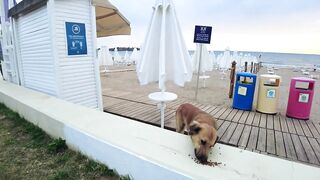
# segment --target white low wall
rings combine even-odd
[[[244,179],[291,179],[302,180],[300,179],[316,180],[320,180],[320,168],[305,165],[251,152],[220,144],[218,144],[212,149],[212,153],[209,158],[213,161],[224,163],[215,167],[208,166],[195,163],[188,155],[193,154],[193,150],[190,138],[187,136],[120,117],[66,102],[62,100],[14,85],[0,80],[0,101],[13,110],[17,112],[24,118],[40,127],[53,137],[60,137],[66,140],[67,144],[73,149],[78,150],[92,158],[105,164],[112,168],[116,169],[119,173],[125,175],[127,174],[136,179],[233,179],[237,180]]]

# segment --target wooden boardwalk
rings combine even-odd
[[[175,111],[180,104],[188,102],[209,113],[217,119],[218,127],[219,142],[255,152],[274,156],[317,166],[320,166],[320,124],[315,122],[298,120],[278,115],[267,115],[251,111],[251,112],[233,109],[229,107],[218,107],[210,105],[205,105],[192,102],[182,98],[177,99],[177,100],[167,104],[165,115],[165,128],[171,130],[175,130]],[[112,91],[108,90],[108,93],[103,95],[104,106],[104,111],[133,119],[139,121],[154,125],[160,126],[160,113],[155,102],[149,100],[146,95],[134,95],[129,92]]]

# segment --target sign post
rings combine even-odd
[[[200,70],[202,57],[202,48],[203,44],[210,44],[211,40],[212,27],[210,26],[200,26],[196,25],[195,28],[194,39],[194,43],[200,43],[200,50],[199,63],[197,77],[197,84],[195,96],[195,100],[197,100],[198,90],[199,82]]]

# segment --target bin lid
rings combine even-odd
[[[237,76],[251,77],[254,78],[256,77],[256,74],[251,73],[247,72],[240,72],[236,74],[238,75]]]
[[[292,80],[304,82],[315,82],[315,80],[310,78],[302,77],[295,77],[290,80]]]
[[[281,79],[281,77],[277,75],[265,74],[260,75],[261,78],[265,78],[276,79]]]

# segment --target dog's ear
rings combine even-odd
[[[201,129],[200,124],[198,122],[194,121],[190,124],[190,130],[189,134],[192,135],[198,134]]]

